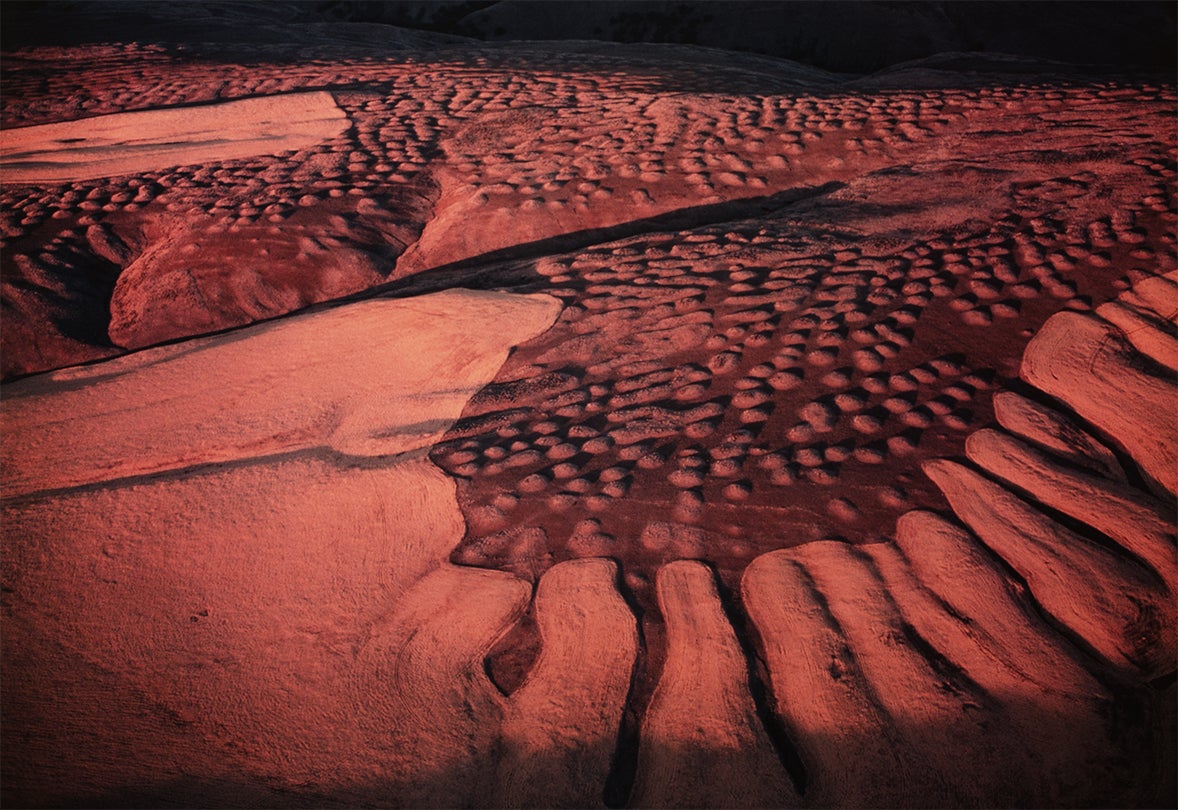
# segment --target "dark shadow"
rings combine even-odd
[[[946,52],[974,64],[992,54],[1016,54],[1024,61],[1050,60],[1173,73],[1175,14],[1172,2],[1117,3],[927,2],[918,3],[816,2],[773,3],[762,0],[731,0],[725,3],[629,0],[625,3],[571,2],[563,13],[537,13],[527,0],[375,3],[362,0],[290,3],[143,2],[131,3],[32,2],[8,0],[4,5],[3,48],[135,40],[158,42],[249,43],[308,50],[347,46],[389,51],[408,46],[436,49],[471,46],[486,50],[502,45],[518,50],[520,40],[564,40],[555,47],[567,50],[630,43],[697,54],[720,53],[768,63],[788,59],[825,70],[863,74]]]
[[[885,761],[857,762],[842,769],[857,776],[852,783],[833,783],[826,772],[800,791],[801,803],[791,792],[775,797],[763,787],[765,774],[747,772],[748,751],[633,740],[645,756],[672,766],[669,797],[682,799],[684,786],[705,786],[711,797],[695,796],[692,807],[728,806],[716,797],[757,796],[761,807],[823,806],[837,796],[852,806],[877,807],[1174,807],[1173,766],[1125,759],[1074,773],[1068,784],[1058,784],[1060,774],[1041,774],[1021,758],[1032,745],[1014,736],[1007,745],[988,748],[1001,734],[973,721],[948,722],[944,726],[903,721],[888,728],[884,739],[860,739],[832,727],[828,741],[818,729],[805,733],[801,748],[812,757],[817,750],[846,747],[848,754],[891,751]],[[213,757],[222,770],[239,776],[208,777],[173,757],[184,755],[184,746],[163,759],[148,755],[159,768],[135,780],[136,767],[119,767],[116,775],[100,771],[112,755],[100,749],[102,735],[87,740],[75,729],[55,734],[59,754],[81,758],[84,767],[56,784],[37,781],[37,774],[49,763],[21,758],[31,769],[23,773],[5,772],[3,803],[11,808],[291,808],[595,806],[604,798],[594,774],[578,770],[579,763],[608,761],[614,740],[598,741],[574,751],[558,749],[532,751],[526,760],[502,754],[514,741],[501,741],[501,753],[477,760],[464,758],[449,772],[425,762],[409,784],[386,782],[377,777],[339,790],[252,775],[239,754],[224,750]],[[1039,722],[1072,735],[1058,745],[1079,753],[1085,747],[1083,718],[1061,718],[1029,696],[998,695],[1003,709],[1027,726]],[[977,737],[978,757],[963,757],[952,771],[921,756],[920,750],[955,735],[954,751],[968,751],[970,738]],[[1149,708],[1150,696],[1140,691],[1121,698],[1136,705],[1134,721],[1166,723],[1167,709]],[[629,789],[624,794],[604,797],[607,807],[642,807],[639,798]],[[1148,734],[1129,732],[1124,740],[1127,752],[1140,752],[1151,744]],[[505,772],[515,775],[514,786],[525,793],[512,803],[502,793]],[[139,741],[117,747],[132,756],[146,744]],[[1172,689],[1147,690],[1161,703]],[[202,742],[191,736],[184,745],[195,753]],[[1045,787],[1054,783],[1059,792],[1046,801]],[[1155,750],[1151,758],[1164,759],[1165,750]],[[741,774],[727,785],[719,779]]]
[[[4,316],[20,320],[12,334],[32,333],[45,329],[46,324],[30,317],[29,313],[40,312],[48,323],[62,338],[96,348],[100,351],[115,348],[108,337],[110,314],[107,305],[111,299],[121,267],[113,261],[88,251],[80,241],[48,250],[43,240],[34,243],[39,253],[26,257],[23,264],[12,261],[13,251],[5,251],[6,259],[2,266],[4,309],[13,308]],[[23,358],[12,359],[11,354],[22,355],[23,346],[6,346],[5,373],[20,365]]]
[[[713,578],[724,614],[736,631],[735,635],[747,662],[749,692],[753,700],[757,716],[770,740],[782,766],[799,795],[805,795],[809,784],[809,777],[803,757],[797,746],[790,737],[786,723],[774,712],[771,679],[760,649],[762,644],[754,624],[743,607],[739,589],[729,587],[713,570]]]
[[[477,289],[499,289],[539,279],[533,270],[524,268],[501,268],[503,264],[524,262],[548,256],[578,251],[593,246],[647,234],[698,229],[775,213],[805,201],[826,196],[844,187],[841,182],[829,182],[820,186],[797,188],[768,195],[684,208],[611,226],[581,230],[496,250],[429,269],[384,285],[377,286],[321,306],[332,306],[378,296],[396,298],[416,296],[460,286]]]
[[[161,341],[150,346],[166,346],[185,342],[197,337],[220,335],[229,340],[240,339],[243,328],[274,322],[293,314],[318,311],[374,297],[405,298],[460,287],[479,289],[503,289],[546,281],[532,269],[523,267],[502,268],[505,263],[517,263],[549,255],[575,251],[599,244],[649,233],[688,230],[774,213],[808,200],[824,197],[843,187],[844,183],[830,182],[820,186],[792,189],[768,195],[684,208],[611,226],[576,231],[493,251],[437,267],[345,296],[241,324]],[[110,319],[108,306],[119,268],[111,264],[112,270],[100,289],[83,298],[75,308],[82,313],[72,319],[77,324],[93,324],[88,338],[94,346],[111,346],[105,332]],[[34,371],[13,373],[5,378],[6,383],[50,369],[38,368]],[[89,365],[109,358],[104,356],[96,360],[72,363],[78,365]]]

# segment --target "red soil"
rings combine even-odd
[[[134,45],[31,50],[5,60],[0,208],[3,375],[3,406],[5,802],[173,804],[941,806],[1165,803],[1173,792],[1174,556],[1175,189],[1174,86],[1037,71],[962,74],[918,65],[857,81],[757,58],[598,46],[338,52],[294,58],[284,47],[207,46],[189,52]],[[236,121],[224,153],[205,144],[210,120]],[[277,109],[303,123],[284,132]],[[156,144],[136,150],[137,126]]]

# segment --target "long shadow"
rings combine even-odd
[[[415,296],[459,286],[479,287],[500,287],[512,279],[497,275],[493,280],[484,277],[502,264],[524,262],[547,256],[578,251],[589,247],[645,234],[689,230],[771,214],[809,200],[825,196],[844,187],[844,183],[831,181],[820,186],[796,188],[768,195],[683,208],[610,226],[580,230],[495,250],[442,265],[320,305],[332,306],[375,297],[397,298]],[[534,275],[528,274],[519,280],[534,280]]]
[[[645,234],[692,229],[742,220],[783,210],[805,201],[823,197],[842,188],[846,184],[832,181],[820,186],[796,188],[773,194],[699,206],[691,206],[611,226],[581,230],[496,250],[429,269],[345,296],[250,322],[183,336],[154,343],[153,347],[185,342],[197,337],[223,336],[227,341],[247,337],[241,330],[281,320],[295,314],[321,311],[341,305],[379,297],[402,298],[437,292],[459,286],[477,289],[497,289],[536,281],[540,278],[534,271],[522,268],[503,273],[501,264],[527,261],[549,255],[581,250],[591,246]],[[38,372],[11,374],[4,382],[11,382]],[[81,366],[103,362],[110,357],[74,363]],[[95,345],[106,345],[110,342],[103,336],[102,342]]]
[[[146,768],[133,757],[151,746],[146,740],[114,740],[124,761],[102,747],[111,734],[86,735],[84,728],[48,730],[46,747],[31,757],[24,750],[14,752],[24,767],[5,780],[3,798],[5,807],[150,808],[216,808],[261,807],[289,808],[595,806],[602,798],[593,776],[524,785],[522,794],[504,791],[504,761],[464,759],[451,768],[425,761],[411,780],[373,777],[358,783],[320,786],[283,772],[267,779],[252,771],[248,757],[219,746],[210,753],[213,768],[178,761],[187,750],[209,745],[184,728],[162,730],[174,748],[153,758],[153,768]],[[1173,770],[1159,764],[1172,752],[1158,751],[1152,762],[1123,763],[1051,775],[1063,794],[1046,803],[1044,788],[1018,776],[1031,772],[1016,761],[1011,770],[1014,779],[1004,789],[996,785],[1000,756],[982,747],[978,761],[966,758],[956,774],[930,764],[926,771],[913,760],[913,750],[901,752],[891,773],[876,760],[855,765],[876,775],[880,783],[837,784],[825,773],[826,782],[783,796],[764,789],[751,791],[767,807],[825,806],[834,798],[851,807],[1174,807]],[[665,788],[670,799],[681,799],[684,784],[701,783],[690,771],[702,768],[714,772],[711,800],[723,795],[738,796],[767,775],[752,771],[738,783],[731,778],[748,764],[749,750],[649,739],[644,744],[650,760],[680,766],[682,772],[654,776],[649,786],[656,799]],[[609,758],[611,741],[601,739],[574,753],[553,746],[535,751],[524,773],[564,775],[580,765]],[[1042,722],[1083,735],[1086,727],[1081,716],[1063,718],[1028,697],[1005,695],[1004,702],[1028,724]],[[929,742],[953,732],[946,721],[913,721],[906,733]],[[812,751],[839,745],[855,750],[862,741],[840,734],[826,742],[820,729],[806,738]],[[641,798],[632,793],[607,806],[641,807]],[[72,759],[79,767],[66,769],[51,760],[54,753]],[[482,784],[474,788],[463,782],[465,772]],[[687,806],[716,806],[704,799]],[[333,752],[325,751],[324,763],[332,763]],[[1022,748],[1014,741],[1012,758]],[[1077,750],[1074,740],[1060,740]]]

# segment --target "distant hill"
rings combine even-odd
[[[37,44],[61,44],[128,39],[169,41],[201,31],[214,40],[246,35],[255,27],[308,25],[335,22],[366,23],[490,41],[567,39],[691,44],[785,58],[839,72],[864,73],[943,52],[1007,53],[1089,65],[1173,72],[1178,61],[1178,6],[1169,2],[781,2],[734,0],[727,2],[677,2],[665,0],[609,0],[556,2],[543,0],[377,2],[373,0],[330,0],[326,2],[205,2],[5,2],[0,10],[4,49]],[[447,40],[435,36],[430,42],[441,45]]]

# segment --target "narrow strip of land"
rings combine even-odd
[[[339,135],[348,127],[348,117],[328,92],[319,91],[239,99],[215,104],[144,110],[7,130],[0,141],[0,178],[6,184],[56,183],[153,171],[181,165],[223,161],[301,149]]]

